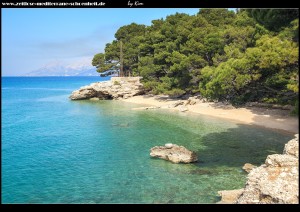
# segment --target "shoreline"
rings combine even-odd
[[[292,135],[299,133],[299,122],[298,117],[294,117],[289,115],[289,111],[280,109],[273,109],[258,107],[245,107],[235,108],[230,105],[225,105],[221,103],[207,102],[202,102],[198,101],[195,105],[187,105],[183,106],[188,110],[183,113],[194,113],[211,116],[224,119],[230,120],[238,123],[261,127],[266,128],[272,130],[279,131]],[[181,106],[175,107],[167,107],[170,105],[183,100],[177,99],[171,99],[164,96],[160,96],[140,95],[125,99],[119,99],[121,101],[138,104],[142,106],[149,106],[156,107],[153,109],[166,109],[176,111],[180,111]],[[139,107],[133,109],[141,110],[145,109],[145,107]]]

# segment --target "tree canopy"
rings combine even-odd
[[[189,15],[182,13],[178,13],[168,16],[164,19],[153,20],[151,25],[147,26],[134,23],[119,28],[115,34],[116,39],[106,45],[104,53],[95,54],[92,63],[100,73],[110,69],[118,69],[122,66],[125,75],[142,76],[146,89],[155,94],[163,93],[175,96],[187,93],[199,93],[203,96],[211,99],[231,101],[236,104],[240,104],[250,101],[256,101],[286,104],[295,104],[298,97],[299,78],[298,69],[298,37],[299,13],[298,9],[241,9],[235,12],[224,9],[200,9],[196,15]]]

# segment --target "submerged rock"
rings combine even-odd
[[[164,159],[170,161],[174,163],[188,163],[195,162],[199,159],[198,158],[195,152],[189,150],[182,146],[179,146],[175,144],[171,144],[169,143],[164,146],[156,146],[150,149],[150,156],[153,157]]]
[[[126,127],[124,128],[129,127],[129,123],[122,123],[120,124],[113,124],[110,126],[117,127]]]
[[[95,98],[100,99],[115,99],[124,98],[126,99],[136,95],[139,95],[144,93],[144,89],[142,84],[140,82],[140,77],[112,77],[110,81],[99,82],[93,83],[87,86],[81,87],[80,89],[73,92],[72,93],[69,98],[72,100],[77,100],[90,99],[95,100]]]

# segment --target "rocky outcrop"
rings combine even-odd
[[[285,143],[285,147],[283,153],[289,155],[295,156],[295,157],[299,158],[299,143],[298,138],[299,140],[299,134],[296,134],[295,137],[295,139],[290,140],[286,145]]]
[[[248,173],[253,169],[257,167],[258,166],[255,166],[249,163],[245,163],[247,164],[243,164],[245,165],[241,168]]]
[[[184,105],[186,106],[189,105],[194,105],[200,101],[198,96],[191,96],[193,97],[189,97],[186,101]]]
[[[186,106],[190,105],[194,105],[199,102],[200,102],[199,96],[193,96],[191,97],[190,97],[186,100],[179,100],[169,105],[168,104],[168,108],[174,108],[180,106],[179,109],[181,112],[182,110],[181,108],[186,108],[186,109],[183,110],[185,111],[187,110],[187,107]]]
[[[173,103],[168,106],[170,108],[174,108],[180,105],[184,105],[185,101],[181,100],[177,101]]]
[[[276,203],[283,204],[299,204],[299,170],[298,166],[299,162],[299,145],[298,134],[291,140],[286,144],[283,153],[285,154],[277,154],[269,155],[266,160],[264,164],[256,168],[252,169],[248,175],[248,179],[242,193],[234,200],[230,203],[245,204],[251,204],[255,203],[260,204],[272,204]],[[222,191],[218,193],[222,196],[223,201],[223,194],[228,195]],[[232,191],[225,191],[230,193]]]
[[[216,203],[220,204],[231,204],[236,201],[237,201],[238,197],[243,193],[244,189],[237,189],[235,190],[228,190],[218,191],[218,193],[222,198],[220,199],[222,200]]]
[[[198,158],[195,152],[189,150],[182,146],[179,146],[175,144],[167,143],[169,144],[165,144],[165,146],[156,146],[150,149],[150,156],[152,157],[164,159],[170,161],[174,163],[190,163],[195,162],[199,159]]]
[[[144,93],[143,85],[140,82],[140,77],[112,77],[110,81],[99,82],[93,83],[87,86],[82,87],[78,90],[74,91],[69,98],[72,100],[77,100],[90,99],[95,100],[108,99],[112,99],[129,98],[133,96],[140,95]]]

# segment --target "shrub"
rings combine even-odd
[[[147,81],[149,82],[144,82],[143,85],[145,90],[149,91],[154,89],[159,83],[156,81]]]
[[[170,96],[171,97],[178,97],[186,93],[184,90],[177,88],[175,88],[169,91],[163,92],[166,94]]]

